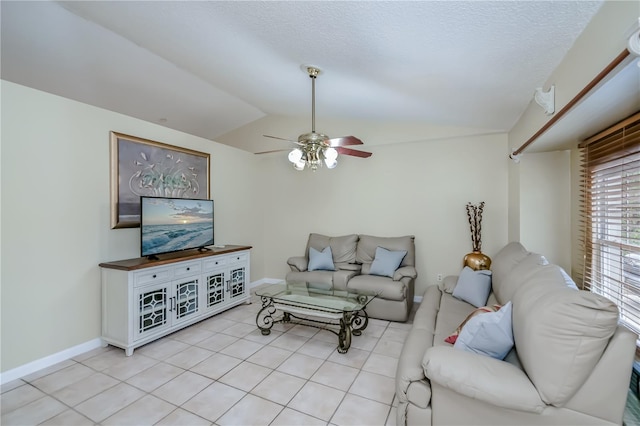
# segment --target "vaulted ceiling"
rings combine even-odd
[[[534,89],[542,86],[602,5],[602,1],[305,1],[210,1],[206,2],[140,1],[115,1],[25,2],[1,1],[1,78],[254,152],[272,148],[278,143],[262,139],[262,133],[282,132],[283,123],[292,130],[276,135],[291,139],[310,130],[311,84],[301,65],[313,64],[323,70],[316,83],[316,113],[318,130],[336,137],[348,130],[348,123],[395,123],[399,128],[406,124],[417,126],[446,126],[468,128],[470,133],[509,131],[532,100]],[[404,142],[415,136],[400,137],[378,143]]]

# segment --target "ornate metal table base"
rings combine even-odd
[[[320,308],[316,309],[294,305],[289,306],[280,302],[277,309],[272,297],[265,296],[261,296],[262,308],[258,313],[256,317],[256,323],[258,327],[263,335],[269,335],[274,324],[279,323],[294,323],[326,330],[338,335],[338,347],[337,349],[339,353],[346,353],[350,347],[352,335],[359,336],[368,324],[368,316],[365,309],[359,311],[349,312],[346,311],[341,313],[324,310]],[[332,319],[339,322],[324,321],[296,316],[291,310],[301,314]],[[335,330],[330,326],[339,327],[339,330]],[[278,311],[283,311],[279,314],[278,315]]]

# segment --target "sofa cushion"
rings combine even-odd
[[[453,348],[488,356],[501,360],[507,355],[514,345],[512,326],[512,304],[509,302],[497,311],[472,317],[462,329]]]
[[[458,326],[458,328],[445,339],[445,342],[452,344],[455,343],[462,329],[469,320],[475,316],[486,313],[496,312],[500,309],[500,305],[495,305],[491,306],[486,306],[480,307],[476,309],[470,314],[466,317],[464,321]]]
[[[497,253],[492,260],[491,266],[493,287],[495,292],[495,287],[501,285],[505,277],[511,270],[517,264],[530,253],[518,242],[510,242]]]
[[[389,300],[401,301],[406,299],[406,285],[401,281],[393,281],[392,278],[373,275],[356,275],[349,279],[347,283],[347,288],[356,291],[372,291],[378,293],[377,298]]]
[[[617,327],[618,319],[618,310],[615,304],[608,299],[587,291],[577,290],[567,285],[560,266],[555,265],[542,266],[513,296],[513,330],[515,343],[521,364],[537,389],[543,401],[548,404],[561,407],[573,396],[589,376],[600,359]]]
[[[388,250],[382,247],[377,247],[376,250],[375,257],[370,267],[369,274],[383,276],[387,276],[393,278],[395,272],[408,252],[405,250],[400,250],[396,251]]]
[[[352,234],[343,236],[333,237],[312,233],[309,236],[305,256],[309,257],[309,248],[312,247],[320,251],[330,245],[334,264],[335,263],[356,263],[356,245],[358,241],[358,235]]]
[[[360,235],[356,250],[356,262],[364,264],[368,263],[372,263],[375,257],[377,247],[382,247],[388,250],[397,251],[406,249],[407,253],[403,259],[400,266],[415,266],[415,253],[414,236],[392,237],[378,237],[366,235]]]
[[[334,271],[335,268],[332,256],[332,251],[330,246],[328,246],[321,251],[319,251],[312,247],[309,248],[309,254],[308,271],[323,270]]]
[[[457,283],[452,293],[454,297],[465,301],[477,307],[485,306],[491,290],[491,271],[485,270],[479,270],[475,271],[469,267],[465,266],[458,277]]]
[[[469,304],[454,297],[446,292],[442,292],[440,304],[437,314],[437,320],[433,345],[451,346],[445,341],[452,333],[452,331],[457,329],[460,325],[476,308]],[[420,308],[423,307],[421,303]]]
[[[545,257],[536,253],[529,253],[519,261],[508,273],[504,274],[502,279],[493,284],[493,290],[498,300],[501,304],[505,304],[512,299],[516,291],[526,282],[542,267],[549,264]]]

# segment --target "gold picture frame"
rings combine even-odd
[[[140,196],[152,196],[177,198],[210,199],[210,154],[111,131],[110,136],[111,210],[111,229],[122,228],[140,227]]]

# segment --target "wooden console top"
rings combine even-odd
[[[200,251],[196,249],[166,254],[158,255],[159,260],[150,260],[145,257],[136,258],[110,262],[104,262],[99,264],[100,267],[105,268],[129,271],[147,268],[180,262],[187,260],[213,256],[251,249],[253,246],[227,245],[223,248],[210,247],[208,251]]]

